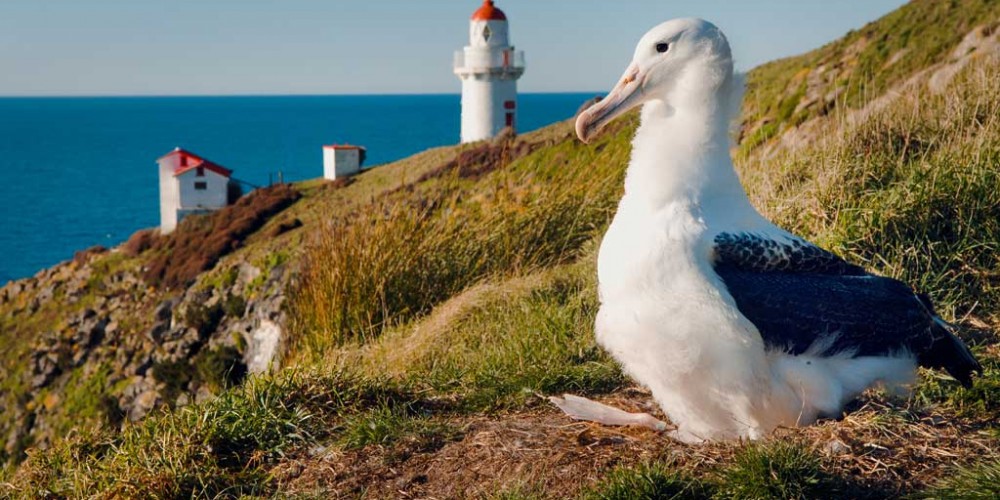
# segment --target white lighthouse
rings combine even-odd
[[[493,0],[485,0],[483,4],[472,16],[470,23],[470,44],[455,54],[454,72],[462,81],[462,110],[461,141],[465,143],[491,138],[507,127],[517,130],[517,97],[516,82],[525,69],[523,52],[515,50],[510,43],[507,18],[501,10],[495,7]]]

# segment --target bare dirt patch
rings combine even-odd
[[[574,497],[614,467],[657,460],[669,462],[700,477],[710,478],[730,461],[747,443],[717,443],[691,446],[672,441],[664,434],[641,428],[614,428],[573,421],[540,399],[525,410],[500,414],[442,417],[450,424],[462,428],[459,437],[435,450],[422,452],[412,449],[414,443],[404,440],[391,446],[369,446],[360,450],[322,449],[305,450],[279,464],[271,471],[286,493],[341,497],[365,495],[369,498],[467,498],[492,494],[522,486],[555,498]],[[949,415],[938,410],[922,412],[872,397],[843,419],[800,429],[778,429],[772,438],[800,443],[820,455],[824,469],[841,481],[838,494],[847,498],[877,498],[894,497],[922,489],[947,473],[953,467],[999,456],[1000,442],[988,422]],[[604,402],[631,411],[651,411],[649,395],[633,388],[600,399]]]

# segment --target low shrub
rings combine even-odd
[[[123,246],[123,251],[130,256],[137,256],[154,246],[158,237],[158,229],[143,229],[132,234]]]
[[[243,360],[243,356],[238,348],[230,346],[223,346],[213,349],[204,349],[199,352],[192,361],[194,367],[195,381],[200,384],[209,386],[215,392],[239,385],[247,375],[247,367]]]
[[[185,324],[190,327],[196,329],[201,337],[205,337],[214,332],[225,315],[222,303],[217,303],[211,306],[196,302],[188,305],[184,313],[183,319]]]
[[[194,215],[186,217],[170,235],[156,239],[150,250],[154,253],[147,263],[145,278],[149,283],[166,288],[178,288],[190,284],[200,273],[213,267],[220,258],[241,246],[244,239],[262,227],[267,220],[299,199],[299,193],[289,185],[283,184],[256,190],[231,205],[207,215]]]
[[[100,245],[96,245],[81,251],[78,251],[74,253],[73,261],[79,264],[83,264],[89,261],[91,257],[109,252],[106,247]]]
[[[223,310],[226,316],[233,318],[241,318],[246,310],[246,300],[240,295],[229,293],[223,303]]]

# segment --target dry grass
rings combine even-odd
[[[424,183],[411,189],[398,189],[350,217],[323,225],[316,238],[307,248],[300,287],[293,294],[291,311],[297,336],[292,350],[314,359],[346,341],[365,341],[379,337],[383,329],[421,315],[449,297],[490,276],[516,274],[564,262],[577,256],[581,245],[592,239],[607,222],[618,188],[618,177],[600,177],[591,172],[551,169],[545,179],[536,167],[544,159],[531,154],[514,161],[513,149],[531,149],[527,146],[483,146],[466,152],[460,158],[428,172]],[[488,176],[471,185],[469,179]]]
[[[123,250],[125,254],[131,257],[135,257],[152,248],[157,238],[157,229],[145,229],[133,233],[123,245]]]
[[[347,496],[364,493],[371,498],[470,498],[508,489],[525,489],[541,498],[572,498],[601,485],[606,473],[614,469],[630,469],[656,463],[666,464],[670,471],[725,491],[727,477],[740,467],[757,466],[752,458],[765,456],[778,461],[774,467],[802,466],[812,461],[824,498],[885,498],[911,494],[950,476],[955,466],[968,466],[980,460],[996,459],[1000,445],[997,435],[984,432],[987,422],[966,420],[942,412],[912,413],[905,405],[874,397],[840,421],[826,421],[809,428],[779,430],[772,438],[759,444],[721,443],[699,446],[683,445],[647,429],[607,427],[571,421],[541,401],[522,410],[486,416],[443,417],[450,426],[461,429],[461,438],[429,452],[414,452],[407,441],[358,449],[328,449],[292,456],[272,470],[284,493]],[[654,404],[642,390],[628,389],[600,400],[633,411],[650,411]],[[741,487],[751,487],[754,479],[743,479]]]

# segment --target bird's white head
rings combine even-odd
[[[603,100],[584,111],[576,121],[576,133],[585,143],[603,126],[632,108],[650,102],[658,101],[672,107],[680,103],[671,102],[672,97],[683,89],[686,100],[698,101],[700,97],[710,97],[715,95],[723,84],[731,79],[733,72],[733,65],[730,47],[723,33],[715,25],[700,19],[688,18],[668,21],[657,26],[645,34],[638,43],[631,63],[615,87]]]

